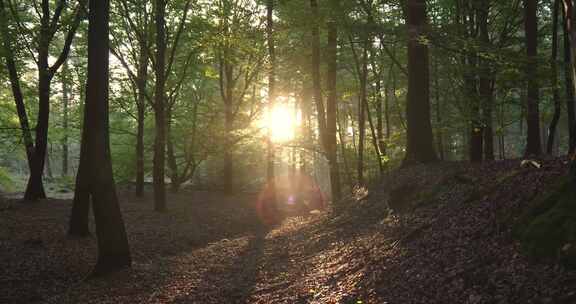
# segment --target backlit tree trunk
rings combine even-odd
[[[272,129],[270,125],[272,123],[271,118],[276,96],[275,97],[276,77],[276,61],[274,39],[273,35],[274,31],[273,11],[274,9],[274,0],[267,0],[266,4],[267,10],[267,24],[266,28],[268,48],[269,58],[268,90],[268,117],[269,123],[267,141],[267,177],[268,183],[272,183],[271,186],[274,190],[274,182],[275,174],[274,170],[275,162],[275,150],[272,138]]]
[[[69,70],[67,60],[63,65],[62,73],[61,77],[62,91],[62,126],[64,134],[63,135],[61,144],[62,152],[62,176],[67,176],[68,174],[69,159],[68,154],[69,150],[68,141],[68,132],[69,92]]]
[[[479,60],[480,67],[479,84],[478,88],[482,111],[482,120],[483,152],[485,160],[494,160],[494,141],[492,124],[493,108],[493,79],[491,65],[491,61],[484,59]],[[477,14],[479,33],[479,40],[482,47],[488,49],[490,45],[490,40],[488,26],[488,16],[490,8],[490,0],[483,0],[480,4]]]
[[[51,82],[55,74],[68,56],[71,44],[81,19],[82,10],[78,7],[71,25],[66,35],[64,45],[60,54],[52,66],[49,65],[50,47],[58,28],[55,17],[59,17],[54,12],[54,16],[50,16],[50,0],[42,0],[41,5],[41,14],[37,48],[38,53],[36,58],[38,73],[38,111],[36,123],[34,152],[32,156],[30,175],[24,196],[24,200],[34,200],[41,199],[46,197],[42,180],[47,150],[49,121],[50,105]],[[63,0],[58,2],[56,10],[64,6],[65,2]]]
[[[155,136],[153,166],[154,198],[154,207],[155,211],[166,211],[165,169],[166,123],[165,102],[165,54],[166,49],[165,36],[165,20],[166,0],[156,0],[156,10],[155,14],[156,30],[156,60],[155,73],[156,79],[154,107],[155,115]]]
[[[561,107],[559,90],[558,85],[558,70],[557,68],[558,64],[557,60],[558,46],[558,19],[560,0],[554,0],[552,8],[552,43],[551,52],[552,78],[554,113],[548,129],[548,136],[546,149],[546,153],[550,155],[552,154],[554,145],[557,126],[561,113]]]
[[[24,100],[19,80],[19,77],[14,59],[14,55],[12,49],[12,42],[10,39],[6,22],[7,20],[7,15],[5,9],[4,0],[0,0],[0,33],[2,40],[2,48],[11,86],[13,96],[15,103],[18,116],[27,158],[29,170],[31,170],[32,159],[34,152],[34,145]]]
[[[407,141],[406,154],[403,164],[408,165],[412,163],[424,163],[438,160],[433,145],[433,138],[430,117],[429,82],[429,59],[428,48],[426,44],[422,43],[420,37],[425,34],[426,20],[426,11],[425,0],[407,0],[407,8],[408,46],[408,87],[406,113],[407,123]]]
[[[341,196],[340,177],[337,152],[337,66],[337,55],[338,31],[334,13],[332,19],[328,23],[327,66],[327,88],[328,94],[327,98],[326,119],[326,143],[325,150],[327,155],[329,167],[332,198],[334,201],[339,200]],[[333,1],[337,4],[337,1]]]
[[[565,75],[566,106],[569,136],[569,154],[573,153],[576,148],[576,132],[575,128],[576,124],[575,105],[575,90],[573,56],[573,47],[574,43],[572,34],[573,28],[573,0],[563,0],[564,7],[563,14],[563,43]]]
[[[145,118],[146,102],[145,97],[147,84],[148,64],[148,59],[147,41],[140,44],[139,65],[137,75],[137,84],[138,88],[137,103],[137,133],[136,156],[136,187],[135,191],[137,197],[142,197],[144,192],[144,130]]]
[[[527,142],[525,155],[540,155],[542,151],[541,148],[540,125],[539,108],[539,88],[537,70],[537,37],[538,33],[537,24],[537,0],[524,0],[525,18],[526,48],[529,62],[526,67],[527,85],[526,107],[527,111]]]
[[[82,137],[80,169],[77,178],[77,185],[81,185],[79,195],[75,199],[72,216],[79,215],[74,213],[77,206],[84,209],[92,199],[98,246],[98,259],[92,275],[99,276],[127,267],[131,266],[131,257],[123,221],[117,198],[113,176],[109,140],[108,97],[109,79],[109,49],[108,34],[109,4],[108,0],[90,1],[88,45],[88,75],[84,117],[85,118]]]
[[[357,172],[359,185],[364,185],[364,151],[366,132],[366,115],[367,107],[366,109],[367,101],[367,78],[368,74],[367,63],[367,52],[368,42],[364,43],[362,59],[358,65],[359,81],[360,89],[359,87],[358,108],[358,129],[359,133],[358,146]],[[366,37],[362,39],[368,39]]]

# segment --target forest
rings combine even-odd
[[[576,304],[576,0],[0,0],[0,303],[559,303]]]

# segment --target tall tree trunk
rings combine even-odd
[[[477,92],[477,83],[476,79],[472,75],[468,75],[465,80],[466,92],[470,94],[471,110],[470,132],[469,137],[469,157],[471,162],[481,162],[483,153],[483,129],[481,115],[481,100],[479,100]],[[474,63],[472,66],[475,68],[478,66]]]
[[[502,160],[506,159],[505,135],[505,103],[501,103],[500,106],[499,120],[500,126],[500,131],[498,132],[499,136],[500,154],[500,159]]]
[[[394,76],[393,77],[394,70],[392,65],[391,64],[390,69],[388,75],[388,80],[386,83],[385,93],[384,108],[384,117],[386,128],[385,138],[386,142],[390,141],[391,134],[390,113],[390,101],[394,94],[396,93],[392,90],[396,90],[395,89],[392,84],[392,83]]]
[[[480,90],[481,94],[485,96],[483,104],[483,120],[484,126],[483,130],[484,158],[486,160],[495,160],[494,151],[494,142],[493,119],[493,97],[494,79],[490,79],[491,77],[485,80],[481,78],[480,85]],[[486,82],[484,85],[484,80]]]
[[[98,245],[98,259],[92,275],[97,276],[104,275],[131,265],[131,257],[121,212],[119,206],[113,177],[109,141],[108,120],[108,109],[109,67],[108,60],[109,50],[108,34],[109,0],[90,1],[88,45],[88,77],[85,107],[85,120],[82,135],[80,172],[77,178],[77,185],[83,179],[82,195],[87,204],[89,198],[92,198]]]
[[[341,193],[340,176],[337,153],[337,54],[338,32],[335,13],[336,7],[334,7],[331,18],[328,22],[328,26],[327,61],[327,90],[328,94],[327,98],[326,117],[326,130],[325,149],[327,156],[329,166],[332,200],[337,202],[341,197]]]
[[[88,163],[88,157],[87,146],[87,142],[83,140],[81,144],[80,159],[76,177],[73,202],[69,223],[68,234],[74,237],[85,237],[90,235],[89,223],[90,201],[89,174],[84,172],[90,168],[85,168]],[[82,138],[87,137],[83,134],[86,132],[83,127]],[[86,119],[86,110],[84,116]]]
[[[552,10],[553,23],[552,28],[552,47],[551,51],[552,77],[553,97],[554,109],[554,113],[548,129],[548,137],[547,142],[546,153],[550,155],[552,154],[554,145],[557,125],[561,114],[561,107],[559,90],[558,83],[558,73],[557,68],[558,64],[557,60],[558,46],[558,17],[560,0],[554,0]]]
[[[177,162],[175,154],[174,144],[172,138],[172,109],[168,105],[166,113],[166,147],[167,161],[167,165],[169,169],[169,174],[171,182],[171,190],[176,194],[179,190],[182,182],[179,175]]]
[[[445,159],[444,153],[443,132],[443,126],[441,106],[440,93],[440,86],[439,79],[440,79],[438,70],[439,66],[437,56],[434,62],[434,84],[435,100],[436,128],[437,132],[436,133],[439,157],[441,161]]]
[[[383,109],[382,86],[382,77],[384,73],[382,71],[383,69],[382,66],[380,72],[376,73],[377,80],[375,78],[376,84],[375,90],[376,114],[376,133],[378,145],[378,149],[381,155],[382,156],[386,155],[386,143],[384,139],[384,132]],[[375,71],[376,65],[374,62],[373,67]],[[380,172],[381,177],[383,174],[383,172]]]
[[[234,190],[233,167],[233,159],[231,143],[232,142],[233,122],[233,118],[232,105],[228,103],[225,109],[225,130],[226,138],[225,136],[226,147],[224,147],[224,166],[223,170],[224,180],[224,192],[227,194],[232,194]]]
[[[312,90],[310,86],[308,81],[303,81],[302,86],[301,109],[302,121],[301,128],[302,140],[302,144],[307,144],[311,142],[310,135],[310,108],[311,106],[309,101],[311,100]],[[300,158],[300,169],[303,173],[307,173],[308,168],[307,151],[306,149],[301,149]]]
[[[223,170],[224,180],[224,192],[227,194],[232,194],[234,190],[233,167],[233,159],[231,143],[232,143],[233,123],[233,114],[232,105],[228,102],[225,107],[225,141],[226,143],[224,149],[224,166]]]
[[[275,148],[272,139],[272,113],[274,110],[276,94],[275,96],[276,78],[276,61],[274,39],[274,23],[273,18],[274,4],[274,0],[267,0],[266,4],[267,10],[267,24],[266,28],[269,59],[268,89],[268,125],[267,148],[267,179],[270,186],[275,192],[275,182],[274,184],[275,174],[274,170],[275,162]]]
[[[48,66],[48,45],[43,46],[42,41],[39,49],[38,70],[39,83],[38,87],[39,105],[37,122],[35,132],[35,146],[30,174],[24,196],[25,200],[33,201],[46,198],[43,182],[43,175],[46,157],[49,116],[50,106],[49,102],[50,96],[50,76],[47,72]]]
[[[539,88],[537,70],[537,37],[538,33],[537,24],[537,0],[524,0],[525,16],[525,23],[526,43],[528,62],[526,69],[526,74],[528,79],[527,84],[527,97],[526,101],[527,115],[527,142],[525,155],[540,155],[542,151],[541,148],[540,127],[539,106]]]
[[[165,18],[166,0],[156,0],[156,10],[155,14],[156,30],[156,62],[155,73],[156,79],[154,107],[155,115],[155,129],[156,131],[154,149],[153,170],[154,194],[154,207],[155,211],[166,211],[165,169],[166,124],[165,101],[165,53],[166,49],[165,36]]]
[[[485,59],[480,59],[479,92],[479,96],[481,101],[482,113],[482,128],[484,160],[494,160],[494,141],[492,124],[493,92],[493,80],[491,62]],[[477,12],[477,17],[479,32],[479,39],[482,47],[488,49],[490,46],[490,42],[488,26],[488,16],[490,9],[490,0],[483,0]]]
[[[320,73],[320,45],[319,20],[320,20],[317,0],[310,0],[310,5],[314,22],[311,31],[312,65],[311,70],[312,68],[313,97],[316,107],[318,115],[317,115],[320,144],[325,148],[326,132],[326,121],[324,104],[322,95]]]
[[[470,133],[467,137],[468,149],[469,158],[471,162],[481,162],[483,155],[483,126],[481,108],[482,110],[482,99],[479,93],[479,69],[479,58],[477,50],[473,49],[464,54],[461,59],[461,63],[465,68],[463,74],[463,78],[464,94],[468,97],[470,110],[467,116],[469,117],[469,125],[467,126]],[[471,5],[459,5],[457,8],[456,18],[457,28],[460,29],[460,34],[469,39],[477,39],[479,31],[477,30],[478,26],[476,20],[479,20],[478,15],[478,11]]]
[[[346,129],[342,124],[340,120],[337,121],[338,127],[338,134],[340,142],[340,147],[344,169],[345,172],[346,182],[349,187],[353,187],[353,180],[352,175],[350,171],[349,164],[346,151],[346,140],[344,134],[343,134]]]
[[[574,70],[573,66],[572,53],[571,23],[572,17],[572,0],[564,0],[565,4],[565,8],[563,16],[563,37],[564,67],[566,98],[566,106],[569,137],[569,154],[572,154],[576,149],[576,134],[574,126],[576,126],[575,101]]]
[[[429,57],[427,45],[422,42],[421,36],[425,35],[426,17],[426,5],[425,0],[407,0],[407,22],[409,39],[408,42],[408,87],[406,111],[407,123],[407,141],[406,154],[403,164],[406,165],[419,162],[424,163],[438,160],[434,150],[432,128],[430,118],[429,81]]]
[[[62,176],[68,176],[69,157],[68,134],[69,94],[69,88],[68,84],[69,76],[69,70],[67,60],[63,65],[62,73],[61,77],[62,91],[62,125],[64,134],[62,138],[61,144],[62,154]]]
[[[146,99],[147,76],[148,72],[148,61],[149,57],[147,43],[143,42],[139,51],[139,62],[137,74],[137,84],[138,88],[137,97],[137,131],[136,156],[136,187],[135,191],[137,197],[142,197],[144,193],[144,129],[145,121]]]
[[[358,148],[357,170],[358,180],[358,185],[364,185],[364,151],[366,128],[366,123],[367,87],[366,89],[367,83],[368,70],[367,67],[367,50],[368,44],[364,43],[363,53],[362,58],[359,69],[359,82],[360,86],[359,90],[358,107],[358,127],[359,131]]]
[[[365,100],[366,104],[365,105],[366,112],[369,125],[371,133],[372,144],[375,151],[379,168],[379,173],[381,178],[383,176],[384,168],[382,160],[382,156],[379,150],[379,147],[377,134],[373,121],[369,105],[366,99]]]

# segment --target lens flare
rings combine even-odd
[[[260,193],[256,206],[256,212],[261,222],[266,225],[270,226],[279,224],[285,217],[316,214],[325,209],[325,197],[313,178],[305,174],[294,174],[292,175],[276,177],[273,183],[268,183]]]

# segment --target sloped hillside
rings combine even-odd
[[[3,211],[0,260],[5,265],[0,293],[0,302],[7,303],[576,303],[576,272],[567,270],[552,261],[539,262],[527,257],[511,231],[532,202],[539,200],[566,172],[566,161],[559,159],[522,166],[519,160],[502,161],[479,165],[464,163],[441,163],[393,171],[382,182],[335,205],[332,210],[319,215],[290,218],[270,230],[256,224],[258,218],[249,210],[255,198],[248,196],[224,199],[218,195],[199,193],[192,196],[186,193],[171,197],[171,212],[161,215],[152,213],[144,207],[151,202],[124,198],[123,207],[134,258],[133,268],[103,279],[83,280],[94,260],[94,240],[72,240],[64,238],[65,218],[70,203],[65,201],[46,202],[33,206],[15,204]],[[42,234],[34,229],[42,226]]]
[[[393,173],[381,183],[372,187],[368,195],[358,200],[351,198],[337,205],[333,214],[299,229],[287,231],[286,226],[272,234],[271,243],[277,245],[270,255],[270,265],[285,265],[290,261],[294,262],[292,268],[286,267],[273,277],[282,282],[284,287],[255,297],[262,303],[274,302],[299,303],[429,303],[576,303],[576,273],[555,265],[554,261],[539,263],[525,255],[512,233],[514,225],[532,202],[544,196],[547,189],[553,189],[558,178],[566,174],[565,160],[554,160],[522,165],[518,159],[478,165],[463,163],[443,163],[400,170]],[[396,211],[390,212],[389,205]]]

